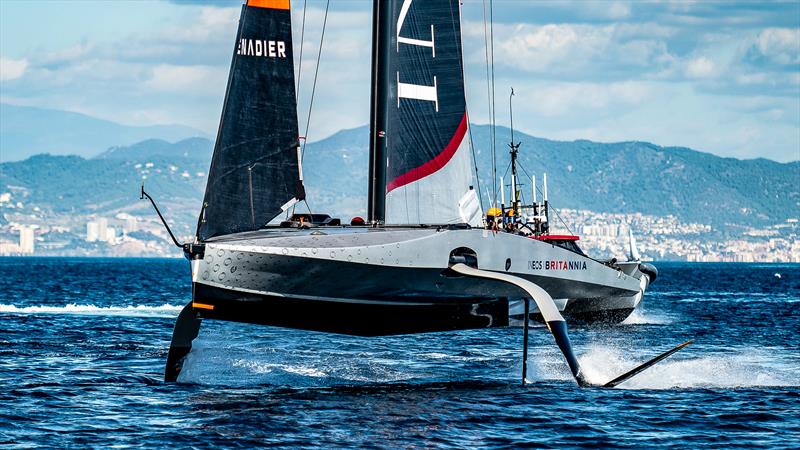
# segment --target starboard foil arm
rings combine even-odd
[[[500,281],[512,284],[526,291],[536,304],[539,310],[564,357],[578,385],[583,386],[591,385],[584,377],[579,363],[572,349],[570,340],[567,331],[566,321],[560,313],[551,296],[539,286],[527,280],[513,275],[476,269],[460,263],[451,266],[451,269],[463,275]],[[528,318],[524,317],[523,322],[526,329],[528,325]],[[526,349],[527,349],[527,342],[523,342]],[[525,373],[523,373],[523,383],[525,379]]]
[[[595,386],[614,387],[638,374],[693,342],[692,339],[646,362],[605,384],[597,385],[589,382],[585,377],[571,345],[567,330],[566,322],[556,306],[551,296],[539,286],[520,277],[508,274],[481,270],[459,263],[449,267],[454,271],[463,275],[505,282],[512,284],[527,292],[530,297],[536,304],[549,330],[553,336],[569,367],[578,385],[582,387]],[[527,333],[529,318],[527,317],[528,309],[526,307],[526,316],[523,320],[523,325],[525,329],[524,340],[524,359],[527,357]],[[526,364],[523,360],[523,385],[525,382]]]

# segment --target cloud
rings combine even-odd
[[[617,2],[613,2],[609,4],[598,2],[593,5],[600,5],[604,9],[606,13],[608,18],[616,20],[623,19],[627,18],[631,16],[631,7],[629,3]]]
[[[0,57],[0,81],[7,81],[16,79],[22,77],[28,67],[28,60],[24,58],[22,59],[13,59],[2,57]]]
[[[159,34],[162,39],[167,39],[174,42],[194,43],[201,42],[207,42],[231,34],[231,28],[235,30],[240,14],[240,7],[201,7],[194,16],[192,24],[188,26],[170,27]]]
[[[567,76],[575,79],[626,78],[645,72],[653,72],[664,68],[664,64],[672,59],[664,39],[676,32],[672,29],[654,24],[614,24],[606,25],[560,24],[533,25],[528,24],[495,25],[495,62],[500,65],[517,68],[525,72],[557,77]],[[469,56],[469,61],[475,64],[482,64],[484,60],[483,29],[468,23],[472,51]]]
[[[174,93],[207,96],[210,88],[214,86],[219,87],[225,85],[228,71],[221,67],[201,66],[185,66],[161,64],[153,68],[152,75],[145,83],[146,88]],[[218,95],[212,90],[214,96]]]
[[[716,67],[713,61],[703,56],[690,59],[686,62],[685,72],[688,77],[693,78],[707,78],[713,76],[716,71]]]
[[[797,22],[799,3],[634,2],[540,1],[494,1],[497,119],[507,121],[508,86],[516,87],[514,109],[521,128],[544,137],[651,140],[661,144],[677,143],[731,155],[776,155],[800,147],[800,63]],[[4,39],[0,98],[17,103],[71,110],[130,124],[183,123],[214,133],[218,122],[242,2],[191,1],[180,7],[167,4],[142,27],[120,25],[117,33],[88,29],[85,34],[62,39],[57,27],[42,23],[35,35],[60,45],[29,47],[28,38]],[[365,124],[369,120],[371,7],[367,1],[331,2],[311,121],[310,140],[317,140],[339,129]],[[471,118],[485,122],[487,115],[482,2],[464,2],[462,26]],[[325,6],[324,1],[308,1],[298,111],[302,134],[305,127]],[[293,1],[294,63],[298,64],[303,1]],[[102,15],[104,21],[120,20],[128,10],[110,2]],[[24,9],[39,20],[35,7]],[[737,136],[737,126],[752,131]]]
[[[754,39],[746,54],[748,60],[753,63],[790,67],[795,69],[800,68],[800,28],[791,29],[787,28],[768,28],[761,31]]]
[[[167,0],[170,2],[178,5],[191,6],[219,6],[224,4],[240,6],[243,2],[243,0],[182,0]]]
[[[629,108],[643,103],[650,97],[650,87],[645,83],[637,82],[605,83],[591,83],[557,82],[555,83],[548,83],[528,93],[520,94],[528,108],[539,115],[548,116],[561,116],[587,113],[597,116],[598,110],[602,116],[607,111],[621,107]]]
[[[119,46],[117,41],[96,49],[95,53],[101,57],[158,64],[167,63],[181,65],[228,65],[232,54],[239,16],[239,7],[186,7],[185,17],[175,23],[171,23],[153,33],[136,34],[125,38],[125,46]]]

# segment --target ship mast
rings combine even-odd
[[[532,203],[527,205],[522,205],[520,199],[520,193],[518,180],[517,161],[519,150],[521,143],[514,140],[513,109],[512,99],[515,94],[512,86],[509,98],[509,103],[511,140],[508,145],[510,150],[511,162],[511,183],[512,195],[510,206],[513,218],[506,218],[505,200],[501,202],[504,224],[509,220],[513,220],[513,224],[509,228],[515,230],[528,229],[535,235],[549,234],[549,207],[547,187],[547,173],[543,177],[543,203],[539,204],[537,197],[536,177],[531,177]],[[523,207],[532,212],[532,216],[525,218],[520,214]],[[501,176],[501,194],[505,192]]]
[[[386,134],[387,124],[387,106],[388,92],[387,77],[391,40],[388,35],[391,28],[391,2],[375,0],[373,5],[372,56],[371,79],[370,144],[368,198],[368,223],[375,225],[385,223],[386,203],[386,194],[387,138]]]

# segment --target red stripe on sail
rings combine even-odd
[[[452,139],[442,152],[435,157],[424,164],[409,171],[399,176],[387,184],[386,191],[388,193],[395,189],[406,185],[421,179],[436,172],[447,164],[456,152],[463,140],[467,130],[467,115],[465,113],[460,122]]]

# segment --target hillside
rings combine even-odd
[[[515,133],[522,144],[520,162],[530,175],[548,172],[551,199],[559,208],[592,209],[605,212],[639,212],[656,215],[672,214],[686,220],[713,224],[772,223],[800,215],[800,161],[780,163],[764,159],[742,160],[721,157],[686,148],[662,147],[645,142],[598,143],[584,140],[565,142],[548,140]],[[473,129],[474,141],[478,150],[478,164],[484,180],[490,180],[489,127],[476,125]],[[509,130],[501,127],[497,130],[498,173],[505,171],[509,161],[507,143],[510,135]]]
[[[200,137],[194,137],[171,143],[162,139],[150,139],[133,144],[129,146],[114,146],[94,157],[94,159],[139,160],[155,157],[183,159],[182,158],[194,159],[204,161],[210,161],[213,149],[213,144],[208,139]]]
[[[522,143],[520,162],[525,173],[534,174],[548,173],[551,202],[558,208],[587,209],[599,212],[639,213],[661,216],[672,214],[686,221],[712,224],[719,228],[775,223],[800,215],[800,161],[784,164],[762,159],[746,160],[723,158],[685,148],[660,147],[646,142],[600,143],[585,141],[564,142],[548,140],[516,133]],[[92,159],[70,156],[37,155],[24,161],[0,164],[0,192],[12,192],[14,199],[57,214],[103,214],[122,211],[138,214],[151,214],[147,203],[138,200],[139,185],[144,181],[148,189],[186,230],[191,230],[201,200],[212,147],[211,140],[196,138],[173,143],[152,139],[129,146],[114,147]],[[368,131],[366,127],[342,131],[322,141],[308,144],[304,160],[305,175],[311,208],[347,217],[365,213],[367,177]],[[483,199],[487,198],[491,170],[488,126],[473,126],[473,134],[482,181]],[[498,128],[498,175],[503,175],[508,164],[507,146],[508,129]],[[523,193],[531,192],[526,180]]]
[[[719,225],[773,223],[800,216],[800,161],[781,163],[763,159],[741,160],[720,157],[686,148],[662,147],[646,142],[599,143],[583,140],[568,142],[543,139],[517,132],[514,137],[522,143],[519,161],[522,174],[537,175],[548,172],[550,200],[558,208],[589,209],[600,212],[640,213],[656,215],[672,214],[685,220]],[[360,205],[365,205],[368,164],[368,128],[362,127],[354,130],[344,130],[327,139],[308,146],[305,159],[306,178],[312,192],[321,195],[321,199],[311,198],[326,206],[341,198],[360,197]],[[491,160],[489,126],[476,125],[471,128],[481,180],[482,198],[488,205],[487,194],[491,189]],[[507,128],[497,127],[498,177],[504,175],[509,164],[507,141],[511,134]],[[526,177],[523,189],[525,195],[531,191]]]

